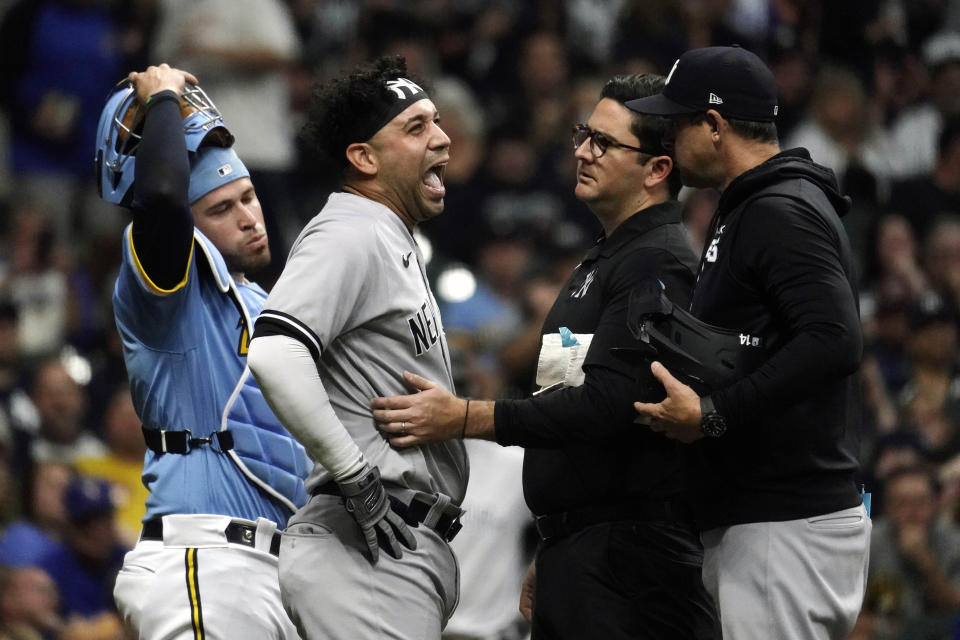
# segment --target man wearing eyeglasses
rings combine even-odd
[[[657,117],[638,117],[624,106],[625,101],[657,93],[665,83],[660,76],[636,75],[610,79],[587,123],[575,125],[573,139],[577,164],[576,195],[590,207],[603,228],[598,241],[575,270],[545,319],[537,380],[540,390],[525,400],[468,401],[453,396],[442,387],[406,371],[404,376],[420,393],[373,400],[375,418],[397,448],[463,437],[481,438],[526,448],[523,477],[525,500],[536,518],[541,544],[522,588],[520,609],[532,624],[532,638],[599,638],[704,639],[717,637],[713,605],[701,582],[702,549],[688,509],[680,497],[682,479],[676,444],[654,432],[634,426],[633,395],[653,382],[651,373],[638,381],[636,367],[611,355],[611,348],[637,346],[626,325],[630,293],[645,279],[658,278],[677,304],[689,304],[697,261],[687,242],[676,197],[680,185],[663,142],[668,122]]]

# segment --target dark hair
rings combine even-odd
[[[905,477],[918,476],[924,478],[927,482],[933,496],[936,497],[940,494],[942,487],[936,473],[932,470],[930,466],[922,464],[909,464],[895,467],[883,480],[884,487],[888,489],[885,493],[889,494],[889,488],[893,482]]]
[[[775,144],[779,144],[779,139],[775,123],[772,121],[751,121],[732,118],[727,118],[732,130],[740,136],[746,139],[766,143]]]
[[[19,318],[19,309],[13,301],[6,297],[0,297],[0,323],[16,323]]]
[[[646,97],[660,93],[665,85],[665,77],[655,74],[633,74],[631,75],[618,75],[609,80],[602,89],[600,97],[612,99],[624,104],[630,100]],[[656,151],[658,155],[673,156],[663,147],[663,141],[669,130],[670,122],[667,118],[651,115],[644,115],[631,111],[630,131],[640,140],[640,147]],[[673,169],[667,179],[667,184],[671,198],[676,198],[682,185],[679,173]]]
[[[366,140],[364,129],[368,121],[387,110],[396,100],[394,93],[387,87],[386,81],[408,77],[405,58],[398,56],[381,56],[371,64],[358,67],[348,75],[326,81],[318,80],[314,87],[306,122],[301,131],[301,140],[314,158],[340,177],[349,164],[344,152],[349,145]]]
[[[960,138],[960,115],[955,115],[947,118],[942,127],[938,140],[938,157],[942,157],[948,152],[950,147]]]
[[[755,121],[732,118],[724,116],[734,132],[745,139],[766,143],[779,144],[779,139],[775,123],[771,121]],[[706,112],[698,112],[674,119],[683,119],[688,124],[692,125],[699,124],[707,120]]]

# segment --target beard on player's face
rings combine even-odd
[[[240,251],[236,252],[220,250],[229,271],[232,273],[241,273],[247,276],[258,273],[268,267],[271,261],[271,254],[268,246],[259,251],[254,252],[248,251]]]

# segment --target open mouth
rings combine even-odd
[[[432,166],[426,172],[422,181],[428,190],[440,197],[445,195],[444,177],[446,166],[446,161]]]

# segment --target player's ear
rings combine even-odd
[[[670,174],[674,166],[672,160],[669,156],[663,155],[651,158],[648,162],[647,172],[644,181],[644,186],[649,189],[665,182]]]
[[[727,124],[726,121],[718,111],[711,109],[705,113],[705,119],[715,137],[719,133],[722,126]]]
[[[378,168],[378,164],[372,148],[368,143],[352,143],[346,149],[345,153],[349,163],[364,175],[372,176],[376,175]]]

